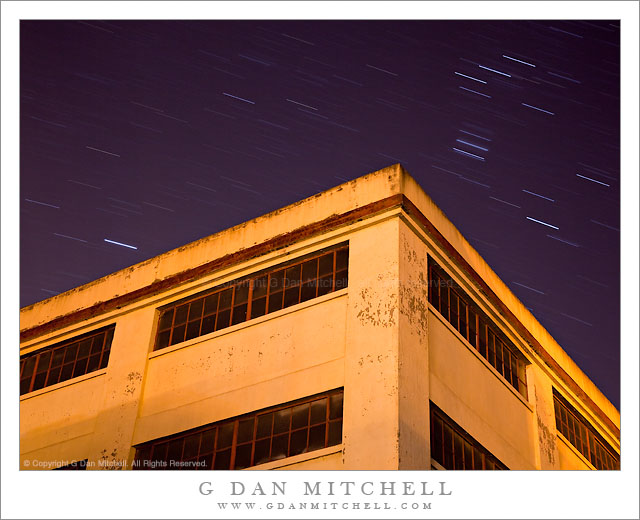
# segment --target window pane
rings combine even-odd
[[[247,305],[246,303],[239,305],[234,307],[233,312],[232,321],[232,325],[234,325],[246,321]]]
[[[216,447],[217,450],[231,446],[234,430],[234,423],[230,422],[220,426],[218,429],[218,435]]]
[[[167,460],[170,461],[179,461],[181,460],[184,438],[180,438],[170,442],[168,447]]]
[[[162,332],[158,335],[156,346],[155,349],[158,350],[167,347],[169,344],[169,342],[171,331],[169,330]]]
[[[86,373],[86,367],[88,362],[88,358],[83,358],[85,359],[77,360],[74,369],[74,373],[73,377],[77,377]]]
[[[204,303],[203,299],[198,299],[198,300],[191,302],[189,309],[189,315],[188,320],[191,321],[201,318],[203,309],[203,303]]]
[[[292,287],[296,287],[299,285],[300,275],[300,265],[296,265],[285,270],[285,277],[284,281],[285,285],[285,289]]]
[[[278,460],[284,458],[288,456],[288,443],[289,433],[280,435],[274,436],[272,440],[271,455],[271,460]]]
[[[275,292],[280,291],[284,289],[284,270],[281,270],[271,274],[269,280],[269,292]]]
[[[102,352],[101,351],[104,344],[105,338],[104,332],[94,337],[92,343],[91,354],[94,354],[98,352]]]
[[[341,249],[336,252],[336,271],[344,270],[348,268],[348,249]]]
[[[217,310],[218,301],[219,293],[215,293],[210,295],[205,298],[204,303],[204,315],[206,316],[215,313]]]
[[[61,370],[62,366],[57,366],[59,367],[53,368],[51,369],[48,375],[47,381],[46,382],[46,386],[48,386],[56,384],[59,382],[59,377]]]
[[[256,465],[267,462],[269,461],[270,439],[266,439],[255,442],[255,446],[254,460],[253,464]],[[286,443],[285,448],[286,450]]]
[[[185,341],[184,340],[186,328],[185,324],[180,326],[175,328],[174,328],[172,333],[171,344],[172,345]]]
[[[87,373],[97,370],[99,368],[100,358],[100,353],[90,356],[87,368]]]
[[[198,433],[189,436],[185,438],[184,445],[184,450],[182,456],[182,460],[186,460],[191,459],[197,457],[199,449],[200,439],[201,435]]]
[[[252,444],[246,444],[237,447],[236,450],[234,469],[242,469],[251,466],[251,460]]]
[[[64,356],[64,349],[62,348],[57,348],[53,353],[53,358],[51,362],[51,367],[56,367],[62,365]]]
[[[64,365],[63,366],[59,380],[60,382],[65,381],[71,378],[73,373],[73,363],[69,363]]]
[[[330,416],[329,414],[330,419],[335,419],[343,416],[343,393],[338,393],[340,394],[335,394],[330,396]]]
[[[300,301],[299,297],[300,287],[291,287],[285,290],[284,303],[285,308],[296,304]]]
[[[292,429],[295,429],[303,427],[308,426],[309,422],[309,403],[297,406],[292,409]]]
[[[250,441],[253,439],[253,435],[255,419],[253,417],[239,422],[237,443],[242,443]]]
[[[328,400],[325,398],[320,400],[312,402],[311,405],[311,424],[315,424],[326,421],[327,404]]]
[[[235,285],[234,305],[248,302],[249,284],[249,280],[243,280]]]
[[[342,443],[342,420],[337,421],[329,423],[329,431],[328,446],[336,445]]]
[[[318,260],[317,258],[312,260],[307,261],[302,264],[302,281],[303,283],[310,280],[317,278]]]
[[[188,340],[199,336],[200,328],[200,321],[193,321],[188,324],[186,333],[185,340]]]
[[[309,451],[324,448],[325,442],[326,424],[321,424],[310,429],[309,438]]]
[[[266,296],[268,288],[268,277],[269,276],[265,275],[261,277],[253,280],[253,289],[252,298],[257,299]]]
[[[319,262],[319,275],[322,276],[333,272],[333,261],[334,253],[329,253],[320,257]]]
[[[229,309],[231,306],[233,292],[233,288],[229,288],[221,292],[219,296],[219,310],[225,309]]]
[[[77,343],[71,345],[65,349],[65,357],[64,362],[67,363],[75,361],[75,360],[77,353]]]
[[[176,309],[174,321],[174,326],[184,324],[187,320],[188,313],[188,309],[189,305],[185,304],[180,306]]]
[[[291,433],[290,449],[290,456],[296,455],[307,451],[307,438],[308,430],[306,429],[302,429]]]
[[[231,449],[227,449],[219,452],[216,452],[214,462],[214,470],[226,470],[230,469],[231,453]]]
[[[321,277],[318,281],[318,287],[317,296],[321,296],[330,292],[333,290],[333,275],[329,273],[329,275]]]
[[[269,302],[268,306],[269,308],[269,312],[273,312],[282,309],[283,301],[283,292],[277,292],[269,295]]]
[[[174,309],[173,308],[163,312],[161,315],[158,326],[158,330],[165,330],[171,327],[172,322],[174,313]]]
[[[336,271],[335,282],[334,287],[336,291],[342,289],[346,288],[348,285],[348,278],[346,269],[341,271]]]
[[[228,327],[230,324],[231,311],[228,309],[219,312],[217,316],[216,326],[216,330],[219,330]]]
[[[25,359],[24,364],[24,366],[22,372],[22,378],[24,378],[28,377],[32,375],[36,364],[36,356],[32,356],[30,357]]]
[[[302,302],[307,301],[316,297],[316,281],[314,280],[303,285],[301,289],[301,294],[300,301]]]
[[[266,311],[266,297],[262,297],[262,298],[252,301],[251,318],[255,318],[264,315]]]
[[[282,433],[290,430],[290,424],[291,410],[292,409],[288,408],[283,410],[277,411],[274,414],[274,434]]]
[[[92,342],[92,338],[89,338],[89,339],[81,341],[79,344],[78,353],[78,358],[84,358],[89,356],[90,351]]]
[[[209,334],[210,333],[214,331],[215,327],[215,318],[216,318],[215,314],[205,317],[203,320],[201,328],[201,335]]]
[[[201,444],[200,449],[200,453],[208,453],[212,451],[214,447],[216,430],[212,428],[212,430],[204,432],[202,434]]]
[[[451,428],[446,424],[444,426],[444,460],[442,465],[447,469],[453,469],[453,437],[452,439],[453,432]]]
[[[266,437],[271,435],[272,431],[273,413],[269,413],[267,414],[259,415],[258,418],[257,430],[256,435],[256,439]]]

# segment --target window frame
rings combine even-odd
[[[272,462],[342,444],[343,434],[343,424],[344,388],[338,388],[293,401],[251,412],[238,416],[227,418],[199,427],[142,443],[136,446],[133,469],[140,470],[158,469],[163,470],[204,470],[229,470],[244,469]],[[273,449],[274,439],[284,436],[288,437],[285,456],[273,458]],[[294,409],[308,404],[306,424],[294,426]],[[302,451],[295,453],[291,452],[293,437],[297,432],[303,432],[306,437],[305,445]],[[324,426],[324,443],[311,449],[311,430]],[[276,431],[276,414],[290,409],[287,430]],[[313,421],[312,404],[326,399],[324,417],[321,421]],[[186,440],[199,435],[197,452],[185,458]],[[238,448],[250,447],[249,462],[238,468]],[[253,421],[251,437],[240,439],[241,423],[247,423]],[[258,444],[268,441],[267,458],[256,461]],[[271,423],[268,435],[263,435],[258,431],[261,427],[260,418],[270,416]],[[178,459],[169,459],[170,444],[182,442]],[[221,432],[225,427],[228,431],[231,424],[233,428],[230,439],[220,446]],[[228,451],[228,459],[226,468],[216,468],[217,458]],[[339,415],[333,416],[332,401],[333,397],[339,397]],[[212,443],[202,451],[204,437],[207,433]],[[339,442],[331,438],[333,424],[334,433],[339,427]],[[156,449],[164,450],[164,457],[154,459]],[[170,460],[177,461],[178,467],[172,467]],[[204,462],[205,466],[197,466],[195,462],[200,464]]]
[[[560,393],[554,386],[553,390],[554,414],[556,425],[556,430],[587,460],[598,470],[620,470],[620,456],[613,448],[595,429],[583,415],[579,412]]]
[[[109,360],[112,342],[115,330],[115,323],[108,325],[36,350],[20,356],[20,364],[19,375],[21,396],[64,382],[69,381],[90,373],[106,368]],[[101,345],[94,345],[94,338],[103,336]],[[66,377],[63,370],[70,366],[70,375]],[[45,375],[42,384],[36,382],[41,375]],[[87,341],[91,341],[86,348],[81,345]],[[26,389],[22,386],[27,379],[29,381]],[[54,361],[57,356],[61,356],[58,361]],[[86,355],[82,353],[83,349],[87,350]],[[91,364],[97,359],[96,366]],[[25,370],[30,374],[25,376]]]
[[[153,347],[154,352],[241,323],[275,312],[347,287],[348,283],[349,243],[343,242],[230,281],[225,283],[160,307]],[[266,278],[266,292],[255,298],[256,282]],[[315,275],[303,279],[303,267],[315,263]],[[321,259],[332,255],[331,265],[322,265]],[[191,315],[192,304],[200,308],[199,315]],[[207,310],[207,300],[212,303],[215,298],[215,310]],[[313,294],[303,294],[304,287],[314,287]],[[230,290],[230,301],[223,301],[223,295],[228,295]],[[254,313],[254,305],[259,305],[261,309],[258,313]],[[242,301],[237,299],[245,287],[246,293],[241,295]],[[184,321],[182,315],[177,316],[184,308]],[[294,271],[298,271],[294,277],[290,277]],[[236,322],[236,311],[240,312]]]
[[[509,468],[436,405],[429,400],[430,418],[430,441],[431,463],[435,462],[447,470],[508,470]],[[435,457],[438,437],[442,440],[441,445],[441,460]],[[447,427],[451,432],[451,439],[448,443],[445,435]],[[471,454],[471,467],[464,467],[467,463],[467,453]],[[461,460],[457,460],[456,447],[461,447]],[[435,430],[437,420],[442,424],[440,431]],[[476,453],[480,455],[480,462],[476,461]],[[450,444],[451,453],[445,452]]]

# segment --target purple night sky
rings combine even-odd
[[[396,162],[402,164],[517,296],[617,407],[620,402],[620,97],[620,28],[616,21],[22,21],[20,27],[20,303],[23,307]]]

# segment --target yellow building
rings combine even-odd
[[[620,414],[520,302],[402,167],[394,165],[138,264],[21,310],[20,450],[22,469],[254,469],[613,469],[619,467]]]

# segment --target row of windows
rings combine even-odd
[[[461,334],[521,395],[527,399],[527,389],[525,371],[526,365],[514,344],[503,335],[491,320],[451,278],[433,259],[429,257],[429,301],[449,323],[453,325]]]
[[[240,323],[320,296],[347,287],[348,281],[348,245],[342,244],[331,249],[314,253],[296,260],[278,265],[267,270],[226,284],[172,304],[161,311],[154,351]]]
[[[20,360],[20,395],[46,387],[98,370],[107,366],[115,325],[111,326],[62,342],[24,356]]]
[[[504,470],[509,469],[503,464],[460,426],[430,401],[431,457],[447,470]]]
[[[620,465],[619,457],[610,445],[597,434],[587,420],[564,399],[560,396],[554,387],[553,391],[556,427],[563,435],[596,469],[605,470],[614,470],[619,469]]]
[[[225,420],[203,427],[145,443],[137,447],[133,469],[190,470],[237,470],[342,443],[343,388],[275,407]]]

